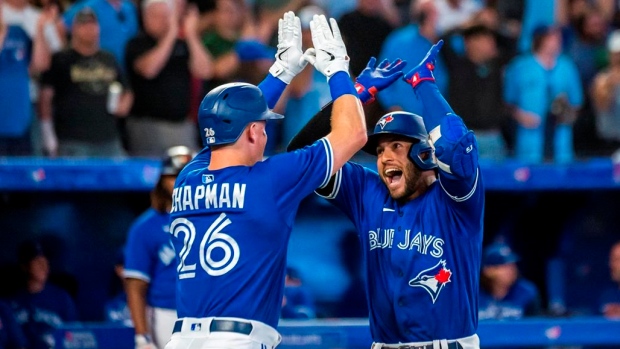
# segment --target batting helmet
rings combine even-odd
[[[188,147],[184,146],[175,146],[168,149],[162,159],[162,168],[161,175],[170,175],[177,176],[188,162],[192,159],[194,154]]]
[[[206,95],[200,105],[198,116],[198,121],[202,136],[203,145],[207,146],[228,144],[236,142],[247,124],[254,121],[273,119],[283,119],[283,115],[274,113],[270,110],[260,89],[252,84],[238,82],[225,84],[215,88]]]
[[[422,170],[429,170],[437,167],[433,154],[434,150],[429,142],[429,136],[426,130],[422,117],[412,113],[402,111],[389,113],[381,117],[376,124],[373,133],[369,136],[366,144],[363,148],[364,151],[373,155],[377,155],[376,149],[380,137],[384,135],[398,135],[407,137],[413,141],[409,154],[409,158]]]

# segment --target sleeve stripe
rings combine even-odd
[[[135,270],[129,270],[125,269],[123,272],[123,277],[126,278],[132,278],[142,280],[150,283],[151,280],[149,275],[146,274],[142,272]]]
[[[447,191],[441,182],[442,181],[439,181],[445,193],[453,200],[457,202],[462,202],[467,200],[468,199],[475,193],[479,176],[479,169],[477,169],[476,174],[476,178],[473,186],[470,192],[466,195],[462,197],[460,197],[454,196],[447,192]]]
[[[342,182],[342,174],[343,170],[341,168],[334,176],[335,178],[332,190],[328,195],[322,195],[316,191],[317,195],[318,195],[326,199],[335,199],[339,192],[340,187]]]
[[[331,174],[333,170],[334,162],[333,155],[333,151],[331,145],[331,144],[327,138],[322,138],[321,141],[323,144],[327,157],[327,163],[325,176],[324,181],[320,184],[319,188],[323,188],[324,187],[328,184],[331,177]]]

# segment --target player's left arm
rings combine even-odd
[[[469,198],[477,189],[480,178],[477,143],[473,132],[467,128],[462,119],[454,111],[442,95],[436,83],[433,72],[437,55],[443,44],[441,39],[437,44],[433,45],[421,63],[406,74],[403,79],[411,85],[418,97],[422,100],[425,112],[423,116],[425,125],[434,148],[436,160],[440,171],[440,182],[445,191],[456,201],[463,201]]]
[[[278,23],[278,40],[277,51],[275,55],[275,61],[269,70],[269,72],[265,78],[258,86],[262,91],[269,108],[273,109],[277,103],[285,89],[295,76],[301,72],[308,63],[303,57],[301,28],[300,19],[291,11],[285,13]]]

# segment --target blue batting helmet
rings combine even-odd
[[[376,124],[373,133],[369,136],[366,144],[363,148],[364,151],[373,155],[377,155],[376,149],[380,137],[384,135],[398,135],[406,137],[413,141],[409,154],[410,160],[423,170],[428,170],[438,167],[433,156],[434,151],[429,141],[429,136],[421,116],[411,113],[402,111],[389,113],[381,117]]]
[[[252,84],[235,82],[224,84],[211,90],[204,98],[199,108],[198,119],[202,141],[204,146],[222,145],[236,142],[248,123],[255,121],[273,119],[280,119],[285,116],[271,112],[261,90]]]

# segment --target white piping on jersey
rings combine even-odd
[[[460,198],[456,196],[451,195],[445,188],[441,182],[441,180],[438,182],[440,183],[442,188],[447,195],[453,200],[457,202],[460,202],[465,201],[471,197],[474,193],[476,191],[479,174],[479,169],[477,169],[476,174],[476,178],[473,186],[470,192],[466,195]]]
[[[452,174],[450,165],[447,164],[437,159],[436,160],[437,164],[439,168],[445,172]]]
[[[334,184],[331,192],[330,193],[326,195],[322,195],[318,193],[316,194],[326,199],[335,199],[339,191],[342,181],[342,174],[343,170],[339,169],[337,173],[334,176]]]
[[[322,138],[321,141],[323,144],[327,157],[327,165],[325,177],[319,188],[322,188],[326,186],[329,182],[331,177],[331,173],[333,170],[334,163],[333,150],[331,144],[327,138]]]
[[[395,210],[393,209],[384,207],[383,210],[383,212],[395,212]]]
[[[151,279],[150,280],[150,276],[140,271],[135,270],[131,270],[125,269],[123,272],[123,277],[126,278],[132,278],[142,280],[150,283]]]
[[[440,125],[438,125],[429,132],[429,136],[432,143],[433,144],[442,136],[441,134]],[[434,144],[433,147],[434,149]]]

